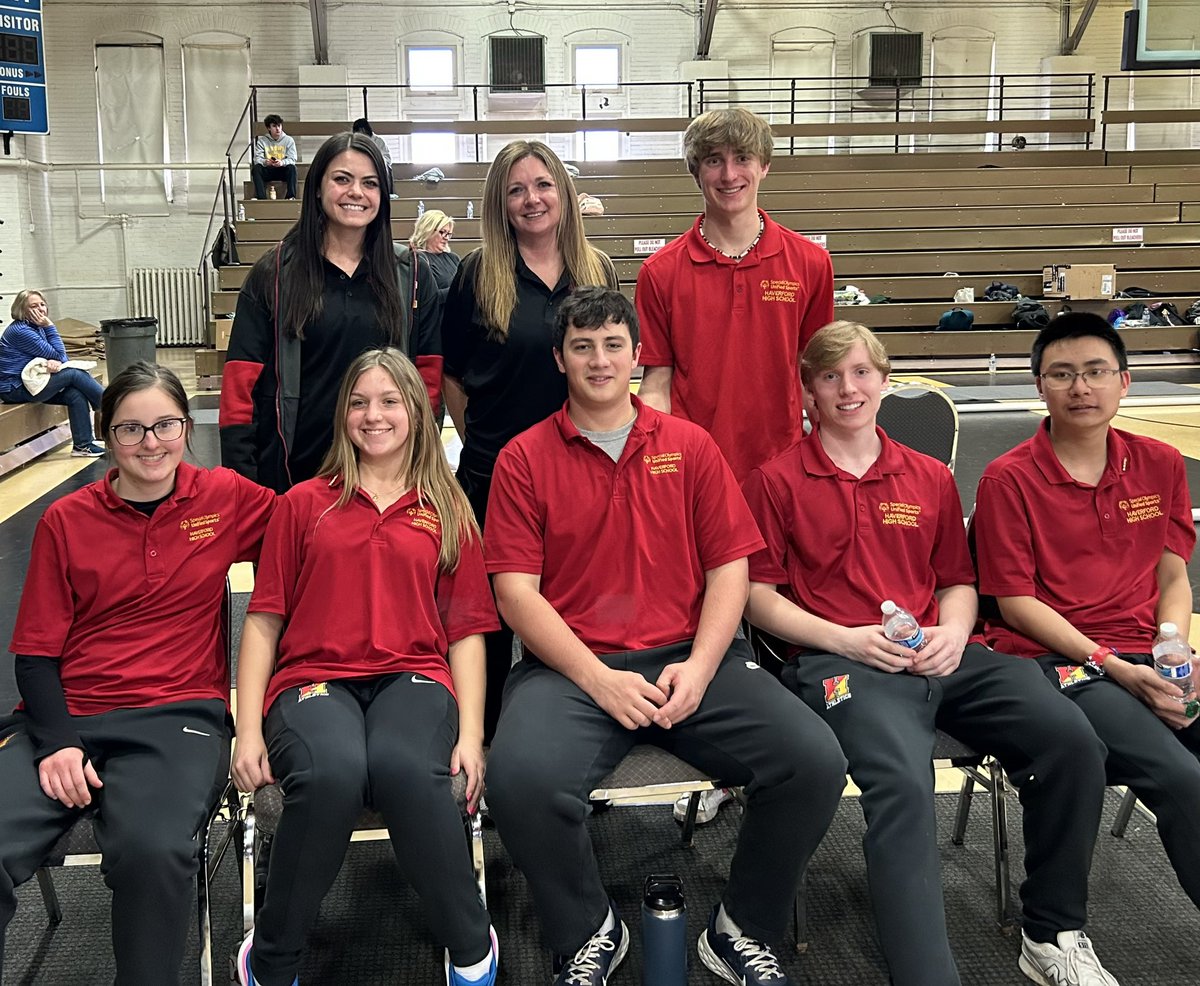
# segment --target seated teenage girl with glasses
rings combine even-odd
[[[16,910],[15,887],[30,878],[57,840],[85,810],[93,809],[105,881],[113,894],[112,931],[117,983],[175,983],[184,951],[198,864],[196,835],[227,779],[230,752],[229,677],[221,615],[226,573],[233,562],[256,560],[276,495],[227,469],[203,469],[182,461],[192,426],[185,389],[170,370],[141,361],[121,372],[104,391],[100,404],[102,428],[113,466],[104,478],[52,503],[37,525],[12,643],[23,707],[0,725],[0,960],[4,929]]]

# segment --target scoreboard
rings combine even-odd
[[[0,131],[40,134],[48,134],[48,122],[41,0],[0,0]]]

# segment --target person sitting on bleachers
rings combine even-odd
[[[255,198],[261,200],[267,198],[266,181],[283,180],[287,186],[286,198],[294,200],[297,196],[297,169],[298,155],[294,139],[283,132],[283,120],[278,114],[270,114],[263,120],[268,132],[256,138],[253,147],[251,175],[255,190]]]
[[[112,939],[118,985],[178,983],[194,901],[198,833],[227,781],[230,754],[229,667],[221,611],[227,573],[232,563],[255,560],[277,497],[271,492],[227,469],[200,469],[182,461],[193,426],[183,385],[169,369],[139,361],[117,375],[102,394],[101,420],[114,466],[105,477],[53,502],[38,522],[10,648],[24,708],[0,724],[0,966],[3,961],[3,932],[16,911],[15,888],[35,873],[59,838],[89,809],[95,810],[94,827],[105,882],[112,892]]]
[[[979,484],[974,522],[981,592],[995,596],[999,612],[985,626],[988,643],[1020,657],[1034,658],[1054,686],[1082,710],[1107,748],[1107,782],[1127,786],[1155,813],[1158,831],[1185,893],[1200,907],[1200,728],[1180,689],[1157,674],[1149,653],[1159,624],[1173,621],[1186,641],[1194,604],[1186,566],[1197,542],[1184,459],[1173,446],[1111,427],[1130,382],[1125,343],[1101,316],[1071,312],[1055,318],[1034,340],[1031,361],[1034,378],[1049,415],[1033,437],[988,465]]]
[[[0,402],[9,404],[38,403],[66,405],[72,438],[72,455],[78,457],[96,457],[104,455],[105,449],[95,441],[92,412],[100,406],[102,386],[88,371],[69,364],[65,347],[48,313],[48,307],[42,293],[26,289],[18,292],[11,306],[12,321],[0,337]],[[44,360],[48,378],[35,390],[23,377],[23,372],[32,360]]]
[[[784,986],[791,982],[766,942],[781,939],[804,868],[829,825],[843,788],[845,762],[828,728],[756,664],[744,639],[734,637],[747,592],[746,557],[763,544],[728,467],[704,429],[649,408],[630,394],[629,383],[639,355],[637,315],[629,301],[615,289],[589,287],[576,290],[558,310],[553,354],[569,390],[565,407],[506,444],[495,465],[485,529],[485,554],[502,614],[524,643],[525,657],[512,668],[489,758],[488,801],[501,838],[529,884],[546,943],[555,954],[558,986],[603,986],[628,951],[628,930],[605,890],[587,830],[588,793],[638,743],[656,743],[698,769],[746,788],[747,802],[725,892],[697,944],[703,965],[731,983]]]
[[[943,463],[891,441],[875,421],[891,366],[880,339],[860,324],[836,322],[817,332],[802,355],[805,401],[816,428],[796,446],[752,472],[743,489],[768,546],[750,559],[749,621],[795,647],[781,679],[832,727],[848,759],[867,825],[864,846],[872,907],[885,960],[894,986],[959,986],[960,980],[947,937],[938,849],[931,758],[937,729],[1000,760],[1024,807],[1026,879],[1021,888],[1024,922],[1021,970],[1037,983],[1113,986],[1084,934],[1089,869],[1104,796],[1103,747],[1080,712],[1061,700],[1034,666],[968,641],[977,616],[974,576],[955,479]],[[886,599],[908,609],[917,622],[904,644],[888,636],[879,619]]]

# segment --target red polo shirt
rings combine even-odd
[[[478,537],[462,543],[458,567],[450,574],[440,570],[437,559],[441,541],[441,525],[435,510],[421,504],[413,490],[381,513],[361,490],[342,508],[334,507],[341,487],[319,477],[295,486],[284,495],[268,529],[249,611],[279,614],[285,622],[275,669],[265,694],[264,715],[280,692],[300,684],[412,671],[436,680],[454,693],[447,656],[449,643],[499,628]]]
[[[1159,590],[1155,571],[1165,549],[1189,560],[1196,541],[1184,463],[1179,451],[1157,440],[1109,428],[1108,463],[1096,487],[1079,483],[1067,473],[1052,448],[1048,418],[1031,438],[989,464],[978,487],[974,524],[981,593],[998,596],[1032,596],[1048,605],[1089,638],[1119,650],[1148,653],[1155,633]],[[999,650],[1027,658],[1048,653],[1045,646],[996,620],[984,627],[988,644]]]
[[[860,479],[839,469],[825,453],[817,432],[751,474],[742,488],[768,546],[750,559],[750,581],[778,585],[783,595],[818,617],[849,628],[881,622],[880,604],[888,598],[911,611],[922,625],[937,624],[938,606],[934,591],[974,582],[959,496],[951,473],[941,462],[892,441],[877,427],[882,446],[878,459]]]
[[[746,257],[736,262],[712,249],[701,237],[699,217],[692,229],[647,259],[639,272],[635,300],[641,328],[641,365],[674,367],[671,391],[672,413],[701,425],[712,435],[740,482],[754,469],[801,438],[802,401],[798,359],[813,333],[833,320],[833,269],[829,253],[811,241],[779,225],[765,215],[762,238]]]
[[[122,708],[150,707],[168,702],[216,698],[229,701],[229,673],[220,618],[225,576],[233,562],[257,560],[264,531],[276,501],[275,494],[227,469],[202,470],[183,462],[178,467],[175,490],[149,518],[124,502],[111,487],[117,471],[53,503],[38,522],[10,650],[14,653],[58,658],[68,710],[72,715],[90,715]]]
[[[661,414],[633,398],[637,417],[618,463],[578,431],[564,408],[511,441],[498,457],[487,512],[485,540],[488,571],[539,574],[541,593],[584,644],[597,654],[642,650],[694,638],[705,593],[705,572],[756,551],[763,543],[733,477],[709,435],[691,423]]]

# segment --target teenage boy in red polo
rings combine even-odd
[[[974,523],[982,592],[996,597],[1000,615],[986,624],[988,643],[1018,656],[1035,658],[1053,685],[1082,710],[1107,748],[1107,783],[1127,785],[1156,815],[1159,834],[1186,894],[1200,907],[1200,729],[1181,702],[1181,690],[1155,673],[1149,653],[1159,623],[1174,622],[1186,640],[1193,604],[1186,566],[1196,540],[1184,462],[1178,450],[1154,439],[1117,430],[1110,425],[1130,382],[1124,342],[1104,319],[1084,312],[1059,316],[1039,333],[1032,350],[1032,371],[1049,416],[1033,437],[987,466],[979,487]]]
[[[711,111],[693,119],[684,136],[686,166],[704,195],[704,211],[690,230],[644,261],[637,280],[636,303],[645,339],[641,362],[645,369],[639,395],[648,406],[694,421],[710,432],[738,479],[800,439],[803,407],[798,369],[800,353],[813,333],[833,319],[833,269],[829,254],[810,240],[776,223],[758,207],[758,189],[770,166],[774,140],[767,120],[741,107]]]
[[[768,546],[750,559],[750,621],[798,647],[783,671],[783,681],[830,724],[845,751],[867,823],[864,850],[876,926],[893,986],[959,986],[960,981],[947,939],[936,833],[931,757],[937,728],[1000,759],[1023,804],[1027,878],[1021,888],[1024,922],[1021,969],[1037,983],[1116,986],[1100,965],[1082,929],[1087,913],[1087,877],[1104,794],[1103,749],[1082,714],[1059,699],[1034,667],[967,641],[977,616],[974,578],[955,481],[945,465],[888,439],[875,420],[891,366],[880,341],[864,326],[839,321],[816,333],[801,362],[806,398],[819,423],[811,436],[751,474],[743,489]],[[881,603],[889,598],[915,615],[925,638],[917,650],[889,640],[880,624]]]
[[[497,459],[483,542],[501,613],[525,644],[525,656],[509,677],[488,767],[488,801],[502,839],[529,883],[546,942],[558,956],[556,985],[602,986],[627,952],[628,932],[601,881],[587,829],[588,794],[636,743],[656,743],[705,772],[746,789],[747,806],[726,890],[699,942],[702,963],[731,983],[785,986],[790,982],[766,943],[781,938],[802,871],[833,816],[844,782],[844,760],[828,728],[755,663],[744,639],[734,637],[748,589],[746,557],[763,544],[732,475],[710,437],[699,427],[653,410],[629,395],[629,382],[639,354],[637,314],[621,293],[598,287],[577,290],[559,310],[554,354],[569,386],[564,409],[512,440]]]

